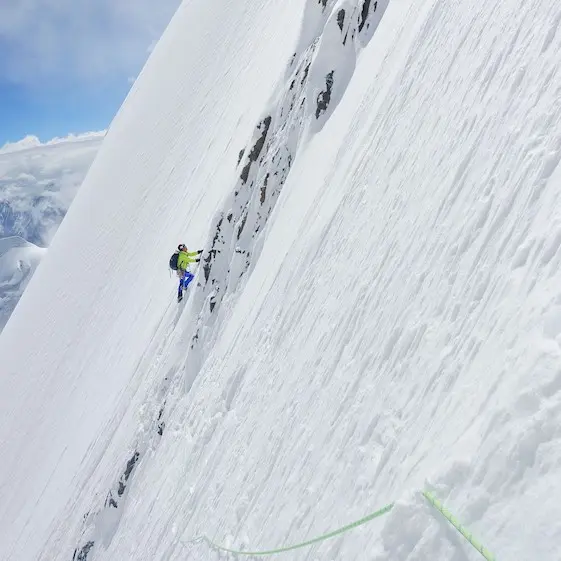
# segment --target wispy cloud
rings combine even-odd
[[[0,149],[0,155],[17,152],[23,150],[68,143],[88,141],[92,140],[101,142],[107,131],[93,131],[91,132],[81,133],[76,135],[71,133],[66,137],[55,137],[48,141],[43,143],[34,135],[29,135],[18,141],[5,143]]]
[[[42,144],[36,136],[28,136],[18,142],[6,144],[0,150],[0,238],[7,236],[20,236],[36,244],[47,246],[73,199],[87,172],[103,140],[104,132],[93,132],[79,135],[70,135],[64,138],[56,138]]]
[[[19,0],[0,3],[0,76],[7,82],[31,86],[48,83],[56,84],[78,81],[93,82],[102,79],[113,79],[118,76],[127,77],[136,73],[146,58],[147,52],[161,34],[181,0]]]
[[[36,136],[28,136],[20,141],[4,145],[0,150],[0,333],[14,309],[45,251],[35,245],[47,246],[65,215],[102,142],[104,131],[69,136],[64,138],[55,138],[42,144]]]

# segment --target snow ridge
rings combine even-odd
[[[386,517],[348,536],[301,551],[302,558],[401,561],[428,559],[476,561],[478,554],[432,509],[419,490],[432,493],[501,558],[556,560],[561,540],[560,460],[561,442],[561,76],[559,68],[561,6],[553,0],[490,3],[411,0],[390,3],[335,111],[341,72],[320,57],[320,47],[342,58],[342,46],[322,42],[328,34],[342,45],[349,20],[367,29],[362,3],[341,15],[342,4],[308,3],[300,41],[296,41],[303,1],[240,0],[223,4],[192,0],[181,7],[185,18],[155,51],[157,67],[114,123],[94,166],[30,287],[0,339],[2,409],[0,483],[0,558],[68,561],[73,553],[80,561],[217,559],[203,542],[185,550],[184,542],[203,534],[228,547],[260,549],[308,539],[395,499],[395,506]],[[166,278],[167,257],[179,238],[197,247],[216,238],[214,252],[181,307],[172,301],[175,282]],[[277,161],[273,145],[294,130],[290,170],[276,203],[270,198]],[[79,258],[73,242],[78,236],[96,251],[82,270],[63,268],[67,257]],[[302,78],[311,90],[301,112],[282,96],[296,94]],[[281,132],[280,106],[296,125]],[[184,32],[187,21],[196,21],[192,36]],[[137,260],[139,244],[147,259]],[[283,83],[270,98],[280,75]]]
[[[226,303],[228,311],[233,306],[260,254],[268,222],[299,151],[311,137],[322,129],[342,97],[355,69],[357,56],[372,38],[386,8],[389,0],[372,3],[368,0],[308,0],[298,47],[287,66],[284,80],[258,124],[247,146],[240,151],[237,168],[238,177],[230,194],[213,220],[202,265],[202,274],[197,276],[197,285],[187,305],[194,326],[188,353],[181,368],[166,372],[153,400],[146,406],[145,423],[138,430],[136,440],[127,453],[128,459],[105,498],[102,508],[94,507],[85,515],[79,541],[73,555],[73,561],[86,561],[99,541],[108,546],[116,531],[126,503],[127,487],[148,450],[153,450],[165,430],[167,414],[185,391],[190,390],[217,336],[226,313],[221,308]],[[237,384],[234,379],[230,392],[234,396]]]

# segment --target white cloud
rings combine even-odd
[[[57,137],[42,144],[39,138],[33,135],[29,135],[16,142],[9,142],[0,148],[0,155],[43,146],[49,146],[57,144],[86,141],[87,140],[101,140],[105,135],[107,131],[96,131],[92,132],[88,132],[75,135],[71,133],[66,137],[61,138]]]
[[[45,250],[33,244],[48,245],[76,194],[102,142],[105,131],[70,136],[63,138],[55,138],[42,144],[36,136],[28,136],[18,142],[5,144],[0,150],[0,333],[3,328],[35,270]]]
[[[11,142],[6,143],[0,150],[0,154],[4,153],[8,153],[26,149],[36,147],[41,145],[39,138],[33,135],[29,135],[19,141],[11,143]]]
[[[29,136],[18,142],[7,144],[0,151],[0,237],[19,235],[36,244],[48,245],[72,201],[88,170],[101,144],[104,135],[103,131],[57,138],[43,144],[35,137]]]
[[[74,79],[89,80],[134,74],[146,59],[146,53],[159,37],[179,4],[179,0],[66,0],[20,0],[0,3],[0,74],[5,81],[29,85],[43,83],[50,80],[54,83]]]
[[[0,332],[2,331],[36,269],[46,250],[35,246],[18,237],[0,238]]]

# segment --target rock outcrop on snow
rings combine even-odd
[[[561,533],[558,488],[561,443],[561,234],[561,119],[559,61],[561,8],[552,0],[469,4],[445,1],[306,0],[213,2],[194,0],[183,3],[116,117],[76,199],[0,339],[0,496],[0,558],[69,561],[220,559],[200,535],[233,549],[262,550],[304,541],[395,502],[391,512],[360,529],[294,554],[303,558],[368,560],[475,559],[478,554],[430,507],[421,490],[443,502],[499,558],[555,560]],[[181,305],[167,270],[169,255],[180,242],[206,251]]]

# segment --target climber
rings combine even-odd
[[[178,303],[183,299],[183,290],[186,289],[195,276],[188,270],[189,264],[200,262],[200,257],[193,259],[203,253],[203,250],[198,250],[193,252],[189,252],[185,244],[179,244],[177,250],[170,259],[170,268],[177,271],[177,274],[179,278],[178,297]]]

